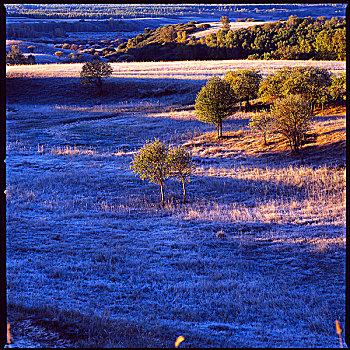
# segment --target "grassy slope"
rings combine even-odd
[[[79,65],[66,65],[66,80],[59,80],[49,66],[44,68],[47,78],[10,78],[8,84],[7,109],[7,243],[9,311],[15,346],[16,336],[22,331],[21,322],[31,315],[32,321],[79,345],[136,346],[172,347],[177,336],[185,336],[184,345],[194,347],[338,347],[333,323],[337,318],[344,326],[345,252],[345,111],[341,108],[328,110],[315,116],[311,132],[316,136],[305,147],[302,158],[290,155],[287,145],[272,138],[267,148],[261,147],[260,139],[247,128],[249,115],[237,113],[224,123],[224,140],[216,141],[214,127],[198,122],[190,105],[203,80],[197,78],[191,67],[161,64],[151,80],[152,64],[114,65],[116,75],[105,85],[106,95],[90,97],[87,91],[81,91],[75,77]],[[158,207],[159,188],[135,177],[128,168],[133,154],[147,140],[155,137],[177,144],[184,144],[192,150],[197,166],[193,179],[188,185],[190,204],[181,205],[180,184],[169,180],[166,189],[167,204],[164,209]],[[10,74],[15,70],[22,76],[32,67],[7,67]],[[215,72],[224,72],[227,63],[218,61]],[[215,63],[197,66],[201,74]],[[137,76],[115,79],[121,73]]]

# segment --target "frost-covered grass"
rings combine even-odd
[[[173,347],[177,336],[182,335],[186,339],[180,346],[195,347],[339,347],[334,323],[337,318],[344,329],[345,307],[345,121],[344,113],[321,113],[315,117],[312,132],[316,137],[305,146],[302,157],[291,155],[286,144],[271,138],[267,148],[248,128],[249,115],[238,113],[223,123],[224,140],[215,140],[215,127],[197,122],[193,108],[177,104],[185,99],[183,93],[131,101],[114,100],[97,105],[86,102],[70,103],[40,96],[39,91],[45,91],[45,81],[31,103],[24,104],[14,100],[15,92],[9,95],[7,118],[7,271],[9,314],[35,314],[50,321],[53,328],[66,326],[75,332],[76,346],[139,347]],[[146,140],[156,138],[175,144],[183,144],[192,150],[197,168],[188,187],[189,204],[181,204],[181,184],[169,180],[165,188],[166,206],[161,208],[159,188],[134,176],[129,167],[133,156]]]

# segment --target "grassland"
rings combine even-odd
[[[97,96],[79,86],[79,64],[7,67],[7,271],[9,318],[13,332],[14,345],[22,330],[20,325],[29,320],[60,336],[35,340],[43,346],[172,347],[178,335],[186,337],[181,347],[339,347],[334,323],[337,318],[343,329],[345,318],[345,111],[343,106],[316,112],[310,132],[311,139],[299,157],[290,154],[287,144],[273,137],[265,148],[261,139],[248,128],[249,114],[236,113],[223,123],[223,140],[215,140],[215,127],[197,121],[193,107],[194,97],[207,78],[248,64],[250,68],[259,67],[264,74],[287,63],[256,61],[132,63],[113,64],[114,74],[105,84],[105,94]],[[159,188],[134,176],[129,167],[133,156],[146,140],[156,138],[176,145],[183,144],[192,151],[197,167],[188,189],[189,203],[181,204],[181,184],[168,180],[166,187],[166,206],[161,208]],[[346,69],[344,62],[306,62],[339,71]]]

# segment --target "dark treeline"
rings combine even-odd
[[[66,37],[68,32],[94,32],[137,31],[140,27],[140,23],[134,23],[131,21],[115,20],[93,21],[87,21],[82,20],[78,21],[70,22],[58,21],[60,22],[50,21],[46,22],[42,21],[30,23],[8,24],[6,30],[6,35],[7,39],[28,38],[38,38],[44,36],[55,38],[56,37]]]
[[[328,21],[326,17],[310,18],[312,17],[300,18],[291,15],[287,21],[270,22],[262,25],[258,25],[233,31],[221,29],[197,40],[183,25],[169,25],[152,30],[146,29],[145,33],[137,35],[126,43],[119,45],[118,50],[134,56],[136,60],[173,60],[196,59],[286,59],[295,60],[299,59],[336,60],[345,60],[346,50],[346,24],[345,17],[338,18],[334,17]]]
[[[121,18],[152,17],[165,16],[169,17],[188,16],[211,16],[215,14],[217,16],[225,15],[234,18],[239,18],[247,16],[279,18],[287,18],[292,13],[301,17],[325,15],[329,17],[334,16],[344,16],[346,4],[262,4],[264,5],[250,4],[239,5],[231,4],[216,4],[214,5],[208,4],[105,4],[6,4],[7,16],[22,16],[41,19],[98,19]]]

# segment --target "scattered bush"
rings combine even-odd
[[[57,53],[56,51],[54,55],[57,56],[60,60],[64,55],[65,54],[61,51],[57,51]]]
[[[28,49],[30,53],[33,53],[35,48],[35,46],[31,45],[26,48]]]

